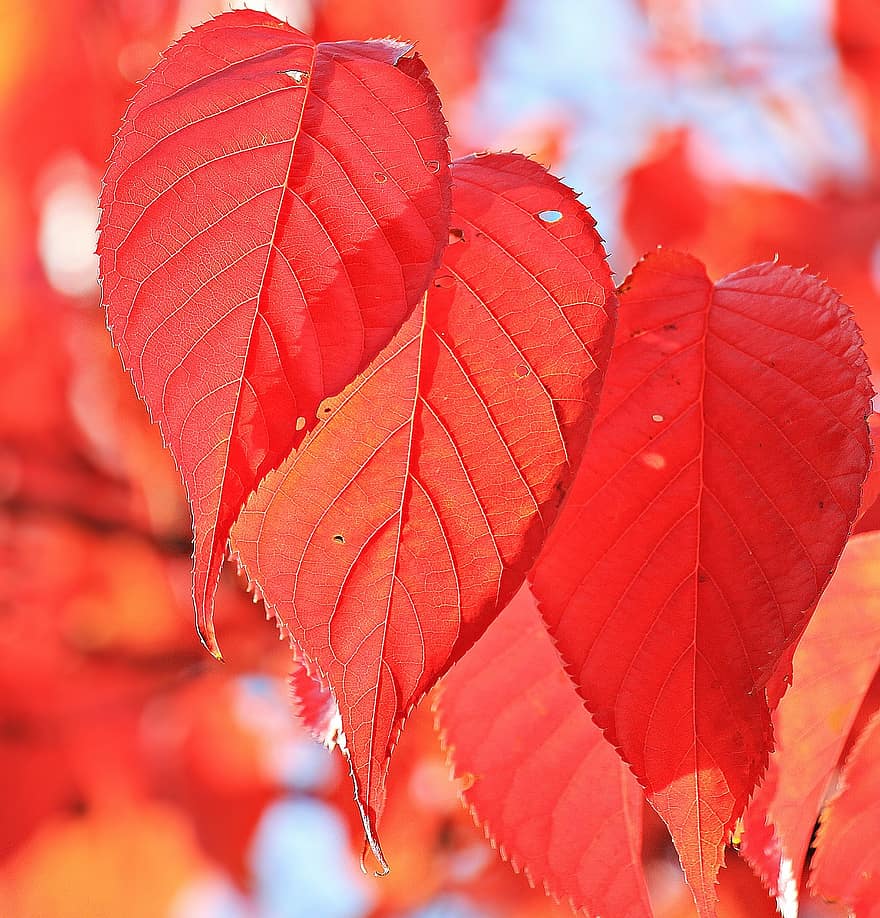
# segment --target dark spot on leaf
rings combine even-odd
[[[29,738],[30,731],[26,722],[23,718],[10,717],[0,720],[0,742],[22,742]]]
[[[678,326],[674,323],[669,323],[663,326],[664,330],[671,331],[677,330]]]
[[[82,818],[88,813],[89,809],[88,801],[82,795],[76,795],[67,801],[66,808],[70,815],[77,818]]]

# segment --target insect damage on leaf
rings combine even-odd
[[[449,247],[423,304],[374,362],[333,404],[332,413],[277,472],[270,474],[248,503],[232,532],[234,551],[304,655],[334,693],[340,708],[356,792],[370,846],[382,861],[376,835],[391,752],[410,710],[471,644],[516,591],[537,554],[585,444],[609,352],[615,300],[601,244],[591,217],[570,191],[538,165],[515,154],[463,159],[454,164],[454,224],[467,240]],[[567,216],[550,226],[533,218],[547,206]]]
[[[640,827],[632,778],[586,715],[556,661],[557,650],[580,695],[670,828],[702,917],[713,915],[724,845],[769,759],[772,711],[791,679],[791,659],[809,673],[810,629],[799,658],[794,651],[853,524],[870,453],[865,428],[871,393],[859,335],[847,307],[821,281],[773,262],[744,269],[713,285],[697,260],[667,250],[644,259],[619,291],[625,306],[602,402],[598,400],[614,336],[616,298],[594,223],[573,193],[535,163],[516,155],[478,154],[451,165],[438,94],[413,46],[393,40],[319,43],[268,14],[241,9],[198,26],[169,48],[137,92],[116,138],[101,197],[100,272],[108,327],[125,366],[181,472],[193,519],[193,596],[198,634],[216,657],[213,600],[227,543],[299,661],[290,678],[295,706],[314,733],[348,760],[368,850],[387,873],[378,833],[391,754],[413,705],[492,627],[450,679],[442,716],[460,762],[463,793],[512,863],[577,908],[631,916],[650,913],[638,858]],[[771,759],[770,777],[745,819],[744,849],[768,846],[754,862],[792,902],[812,813],[789,819],[791,789]],[[853,887],[839,865],[853,849],[843,821],[872,785],[863,750],[877,746],[875,721],[846,766],[851,788],[826,815],[824,867],[813,880],[854,904],[873,894],[870,877]],[[809,795],[826,779],[845,737],[811,733],[822,746]],[[534,605],[517,601],[493,624],[530,571],[551,642],[533,621]],[[595,791],[602,825],[581,818],[576,803]],[[794,693],[776,717],[782,762]],[[523,730],[547,742],[508,755]],[[864,512],[879,487],[873,478],[864,492]],[[581,465],[594,414],[597,434]],[[484,749],[482,734],[498,736],[498,748]],[[476,684],[482,709],[467,710]],[[510,693],[495,690],[517,673]],[[621,893],[608,869],[630,885]],[[571,813],[558,802],[576,794]]]
[[[560,518],[533,572],[533,588],[558,649],[588,707],[646,789],[647,798],[669,826],[702,916],[714,914],[715,882],[729,834],[765,768],[773,737],[764,688],[784,650],[799,634],[836,564],[856,514],[870,455],[866,422],[872,393],[860,337],[849,310],[825,284],[807,274],[772,263],[748,267],[713,284],[697,260],[666,250],[650,255],[634,269],[623,295],[616,341],[591,442]]]
[[[206,646],[219,657],[212,621],[213,598],[230,528],[249,492],[305,438],[323,399],[342,390],[388,341],[422,296],[446,243],[450,197],[447,133],[437,94],[420,59],[403,43],[385,41],[315,44],[308,36],[264,13],[242,10],[222,15],[194,29],[170,47],[134,97],[116,139],[104,183],[98,253],[108,325],[124,363],[176,461],[189,496],[194,528],[194,598],[198,630]],[[377,166],[391,179],[380,188],[372,178]]]

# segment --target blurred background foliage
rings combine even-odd
[[[392,773],[383,840],[394,871],[382,882],[359,874],[360,830],[341,760],[313,743],[290,713],[285,682],[290,662],[286,647],[228,569],[222,584],[216,621],[228,663],[216,664],[197,644],[190,607],[190,519],[176,472],[110,347],[99,305],[94,247],[100,177],[127,100],[166,44],[187,28],[228,7],[213,0],[45,0],[0,5],[0,715],[0,914],[14,918],[102,918],[106,916],[388,918],[534,918],[566,914],[503,864],[459,806],[426,704],[406,730]],[[455,155],[483,148],[531,152],[580,191],[598,219],[620,281],[641,254],[659,244],[690,250],[716,275],[774,256],[825,276],[855,309],[876,367],[880,367],[880,2],[872,0],[511,0],[274,0],[267,9],[324,40],[395,36],[415,39],[443,95]],[[649,820],[644,853],[657,916],[669,918],[694,914],[664,830]],[[721,916],[774,915],[774,908],[734,855],[721,880]],[[828,917],[841,912],[811,901],[801,914]]]

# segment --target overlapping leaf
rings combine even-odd
[[[315,6],[312,32],[319,40],[384,35],[406,35],[418,37],[420,52],[431,65],[431,72],[446,105],[455,104],[463,93],[471,88],[487,58],[484,49],[504,11],[505,0],[421,0],[417,3],[390,3],[385,0],[324,0]]]
[[[880,758],[880,715],[875,714],[862,733],[847,760],[842,773],[840,791],[823,813],[817,838],[810,879],[811,890],[825,898],[843,902],[855,918],[877,918],[880,914],[880,842],[877,835],[877,827],[880,822],[880,769],[876,766]]]
[[[199,629],[205,643],[217,654],[211,619],[213,595],[230,526],[246,498],[266,472],[276,467],[314,424],[317,407],[324,397],[338,393],[387,343],[424,293],[448,236],[449,181],[446,130],[436,93],[420,60],[402,43],[383,41],[315,45],[309,37],[266,14],[236,10],[195,28],[170,48],[134,98],[116,142],[104,185],[99,251],[108,324],[135,385],[158,424],[182,474],[192,508],[195,539],[194,595]]]
[[[795,910],[803,865],[819,809],[857,713],[880,663],[880,533],[869,533],[852,539],[793,656],[794,683],[773,715],[775,749],[769,760],[768,772],[745,814],[742,851],[787,914]]]
[[[409,710],[470,645],[517,590],[539,550],[585,444],[610,348],[615,299],[595,224],[572,192],[534,163],[514,154],[467,158],[454,165],[454,209],[449,248],[425,301],[371,366],[342,395],[324,403],[326,418],[292,458],[262,483],[233,529],[233,548],[272,610],[334,693],[342,717],[344,740],[368,837],[381,863],[375,832],[389,756]]]
[[[458,777],[464,781],[463,798],[486,835],[517,871],[584,914],[633,918],[651,915],[641,860],[643,795],[635,780],[589,716],[566,674],[547,634],[531,593],[524,586],[471,650],[444,679],[438,707],[438,726]]]
[[[880,414],[875,412],[869,418],[869,427],[871,439],[873,460],[870,471],[864,484],[856,531],[868,531],[877,529],[878,510],[877,503],[880,498]]]
[[[699,261],[671,252],[658,252],[639,264],[625,286],[614,351],[592,440],[564,510],[535,569],[534,589],[557,646],[591,711],[645,787],[648,797],[670,828],[701,914],[714,913],[714,884],[728,834],[765,767],[772,740],[770,713],[763,686],[829,579],[856,513],[870,457],[866,425],[872,391],[858,333],[848,309],[834,292],[810,275],[774,264],[751,266],[713,285]]]

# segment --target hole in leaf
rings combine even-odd
[[[439,173],[441,166],[440,162],[435,160],[427,161],[425,164],[429,171],[435,174]]]
[[[645,453],[642,457],[642,462],[648,467],[657,470],[662,470],[666,465],[666,460],[661,454],[655,453]]]
[[[335,534],[332,538],[335,543],[339,544],[345,544],[345,537],[341,534]]]
[[[308,76],[308,72],[299,70],[290,70],[284,72],[295,82],[299,84],[303,83]]]
[[[657,423],[663,422],[664,419],[663,415],[659,414],[653,414],[652,416],[652,420]]]
[[[383,172],[375,171],[374,174],[374,178],[377,183],[384,183],[387,181],[387,177]]]
[[[538,214],[539,219],[548,224],[556,223],[562,219],[563,215],[559,210],[545,210]]]
[[[453,227],[449,229],[449,237],[448,241],[450,245],[460,242],[464,240],[464,233],[462,229]]]

